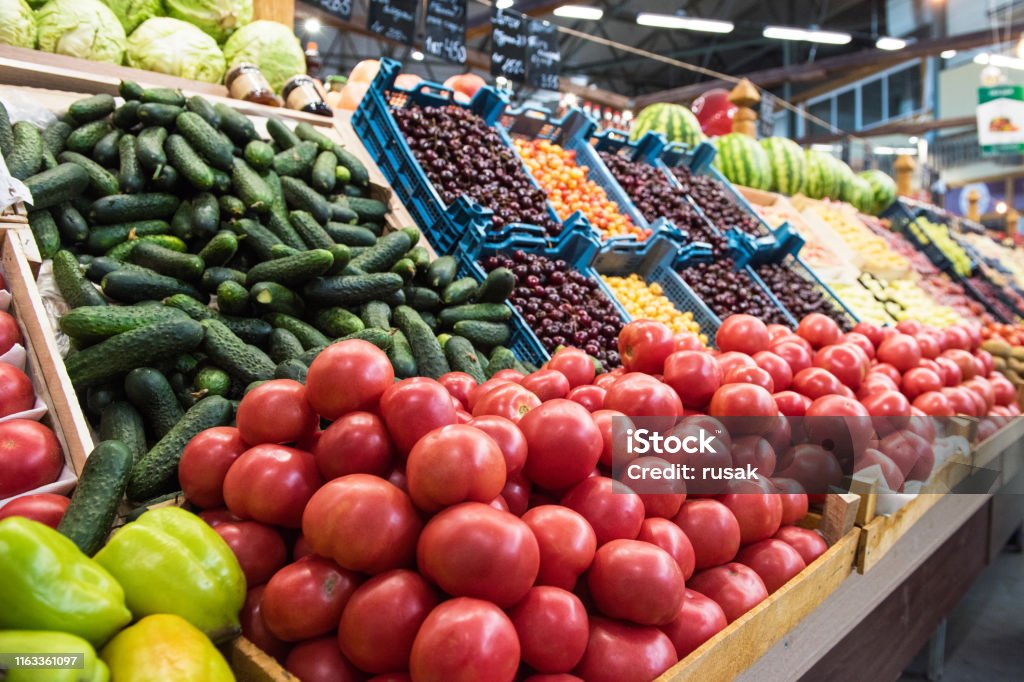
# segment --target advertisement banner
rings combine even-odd
[[[980,87],[978,92],[979,102],[976,111],[979,143],[983,155],[1015,154],[1024,152],[1024,86],[1016,85],[1002,85],[993,87]]]

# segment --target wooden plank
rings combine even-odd
[[[1019,453],[1024,450],[1024,446],[1021,442],[1024,438],[1024,418],[1014,418],[1005,426],[980,444],[974,449],[972,463],[977,468],[987,468],[995,464],[1000,456],[1008,450],[1015,453]]]
[[[266,20],[275,21],[289,27],[294,26],[295,16],[295,0],[253,0],[253,20]]]
[[[227,657],[231,668],[238,682],[299,682],[299,678],[285,671],[278,662],[260,649],[253,643],[244,637],[238,637],[228,646]]]

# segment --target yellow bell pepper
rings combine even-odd
[[[206,636],[183,618],[169,614],[158,614],[145,617],[134,625],[123,630],[104,647],[101,654],[110,670],[112,682],[233,682],[235,677],[225,659]]]

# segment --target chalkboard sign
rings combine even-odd
[[[561,57],[558,40],[559,36],[556,26],[547,21],[539,20],[530,20],[529,25],[526,66],[527,83],[534,87],[552,90],[558,90]]]
[[[521,83],[526,82],[526,59],[529,27],[523,14],[512,10],[502,9],[492,6],[492,34],[491,75],[502,76],[514,82]]]
[[[416,25],[419,8],[419,0],[370,0],[367,26],[370,31],[388,39],[408,45],[413,45],[415,40]]]
[[[330,14],[344,21],[350,20],[352,15],[354,0],[311,0],[312,4],[324,10]]]
[[[453,63],[464,64],[467,58],[465,36],[467,0],[427,0],[425,19],[425,37],[424,52]]]

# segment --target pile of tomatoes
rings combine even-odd
[[[982,327],[981,334],[983,340],[994,339],[1001,339],[1007,342],[1011,346],[1024,346],[1024,325],[1018,324],[1006,324],[993,322]]]

